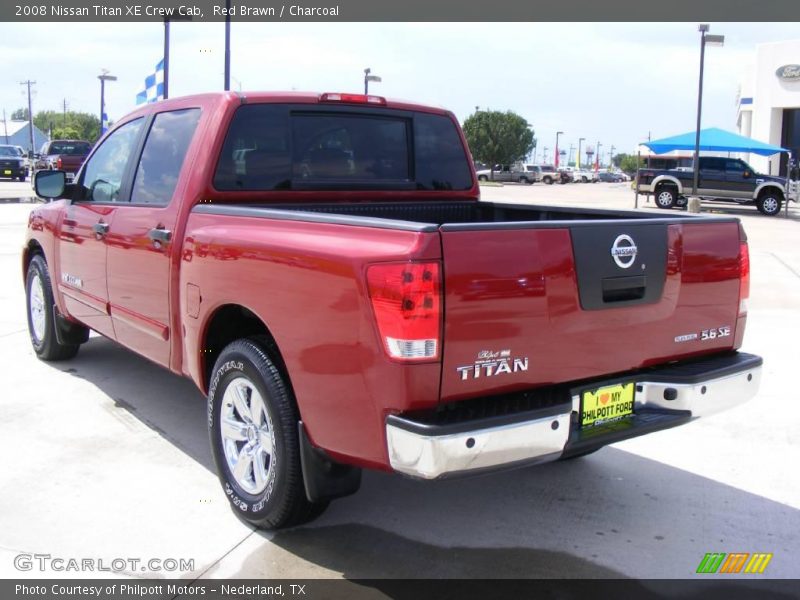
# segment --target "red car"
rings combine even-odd
[[[746,401],[758,391],[762,359],[740,352],[747,318],[749,264],[747,240],[738,219],[482,202],[467,145],[454,115],[446,110],[373,96],[327,93],[216,93],[152,103],[121,119],[89,156],[71,185],[62,171],[39,171],[36,192],[55,200],[32,211],[22,256],[30,337],[34,351],[43,361],[73,358],[92,329],[172,371],[190,377],[208,397],[208,429],[222,488],[234,511],[256,527],[275,528],[300,523],[321,514],[331,499],[357,491],[363,467],[432,479],[580,456],[613,442],[680,425]]]

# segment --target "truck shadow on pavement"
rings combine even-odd
[[[607,448],[585,458],[463,479],[421,482],[386,473],[366,471],[360,493],[334,502],[320,519],[306,526],[274,533],[254,532],[254,550],[242,559],[240,577],[304,577],[304,570],[292,575],[275,571],[275,553],[281,550],[335,574],[343,574],[347,579],[436,577],[449,578],[512,578],[551,577],[574,578],[691,578],[705,552],[773,552],[768,571],[770,577],[798,577],[793,557],[800,548],[800,510],[669,465],[614,448]],[[191,381],[178,377],[104,338],[92,337],[71,362],[58,363],[58,368],[92,383],[114,400],[117,406],[144,423],[209,471],[215,473],[207,439],[205,400]],[[204,576],[215,577],[213,567]]]

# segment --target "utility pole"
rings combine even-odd
[[[27,80],[19,83],[23,85],[27,86],[28,108],[29,123],[30,139],[30,150],[31,152],[35,151],[34,145],[35,145],[34,139],[33,124],[32,106],[31,93],[31,85],[35,85],[36,81]]]
[[[66,115],[67,109],[67,101],[65,97],[63,100],[63,125],[66,129],[67,123],[67,119]]]
[[[5,143],[8,144],[7,122],[6,117],[6,112],[4,107],[3,112],[3,121],[4,127]]]

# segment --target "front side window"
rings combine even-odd
[[[171,199],[177,183],[187,150],[194,134],[200,114],[200,109],[188,109],[157,114],[149,131],[137,169],[131,195],[131,202],[166,206]]]
[[[119,196],[125,171],[130,157],[136,144],[142,123],[142,117],[125,124],[113,132],[102,144],[87,162],[75,196],[77,200],[100,202],[117,202],[121,200]]]

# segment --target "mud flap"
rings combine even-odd
[[[298,426],[301,464],[307,499],[311,502],[320,502],[350,495],[358,491],[361,483],[361,469],[359,468],[334,462],[328,457],[324,451],[313,446],[307,436],[303,423],[299,421]]]

